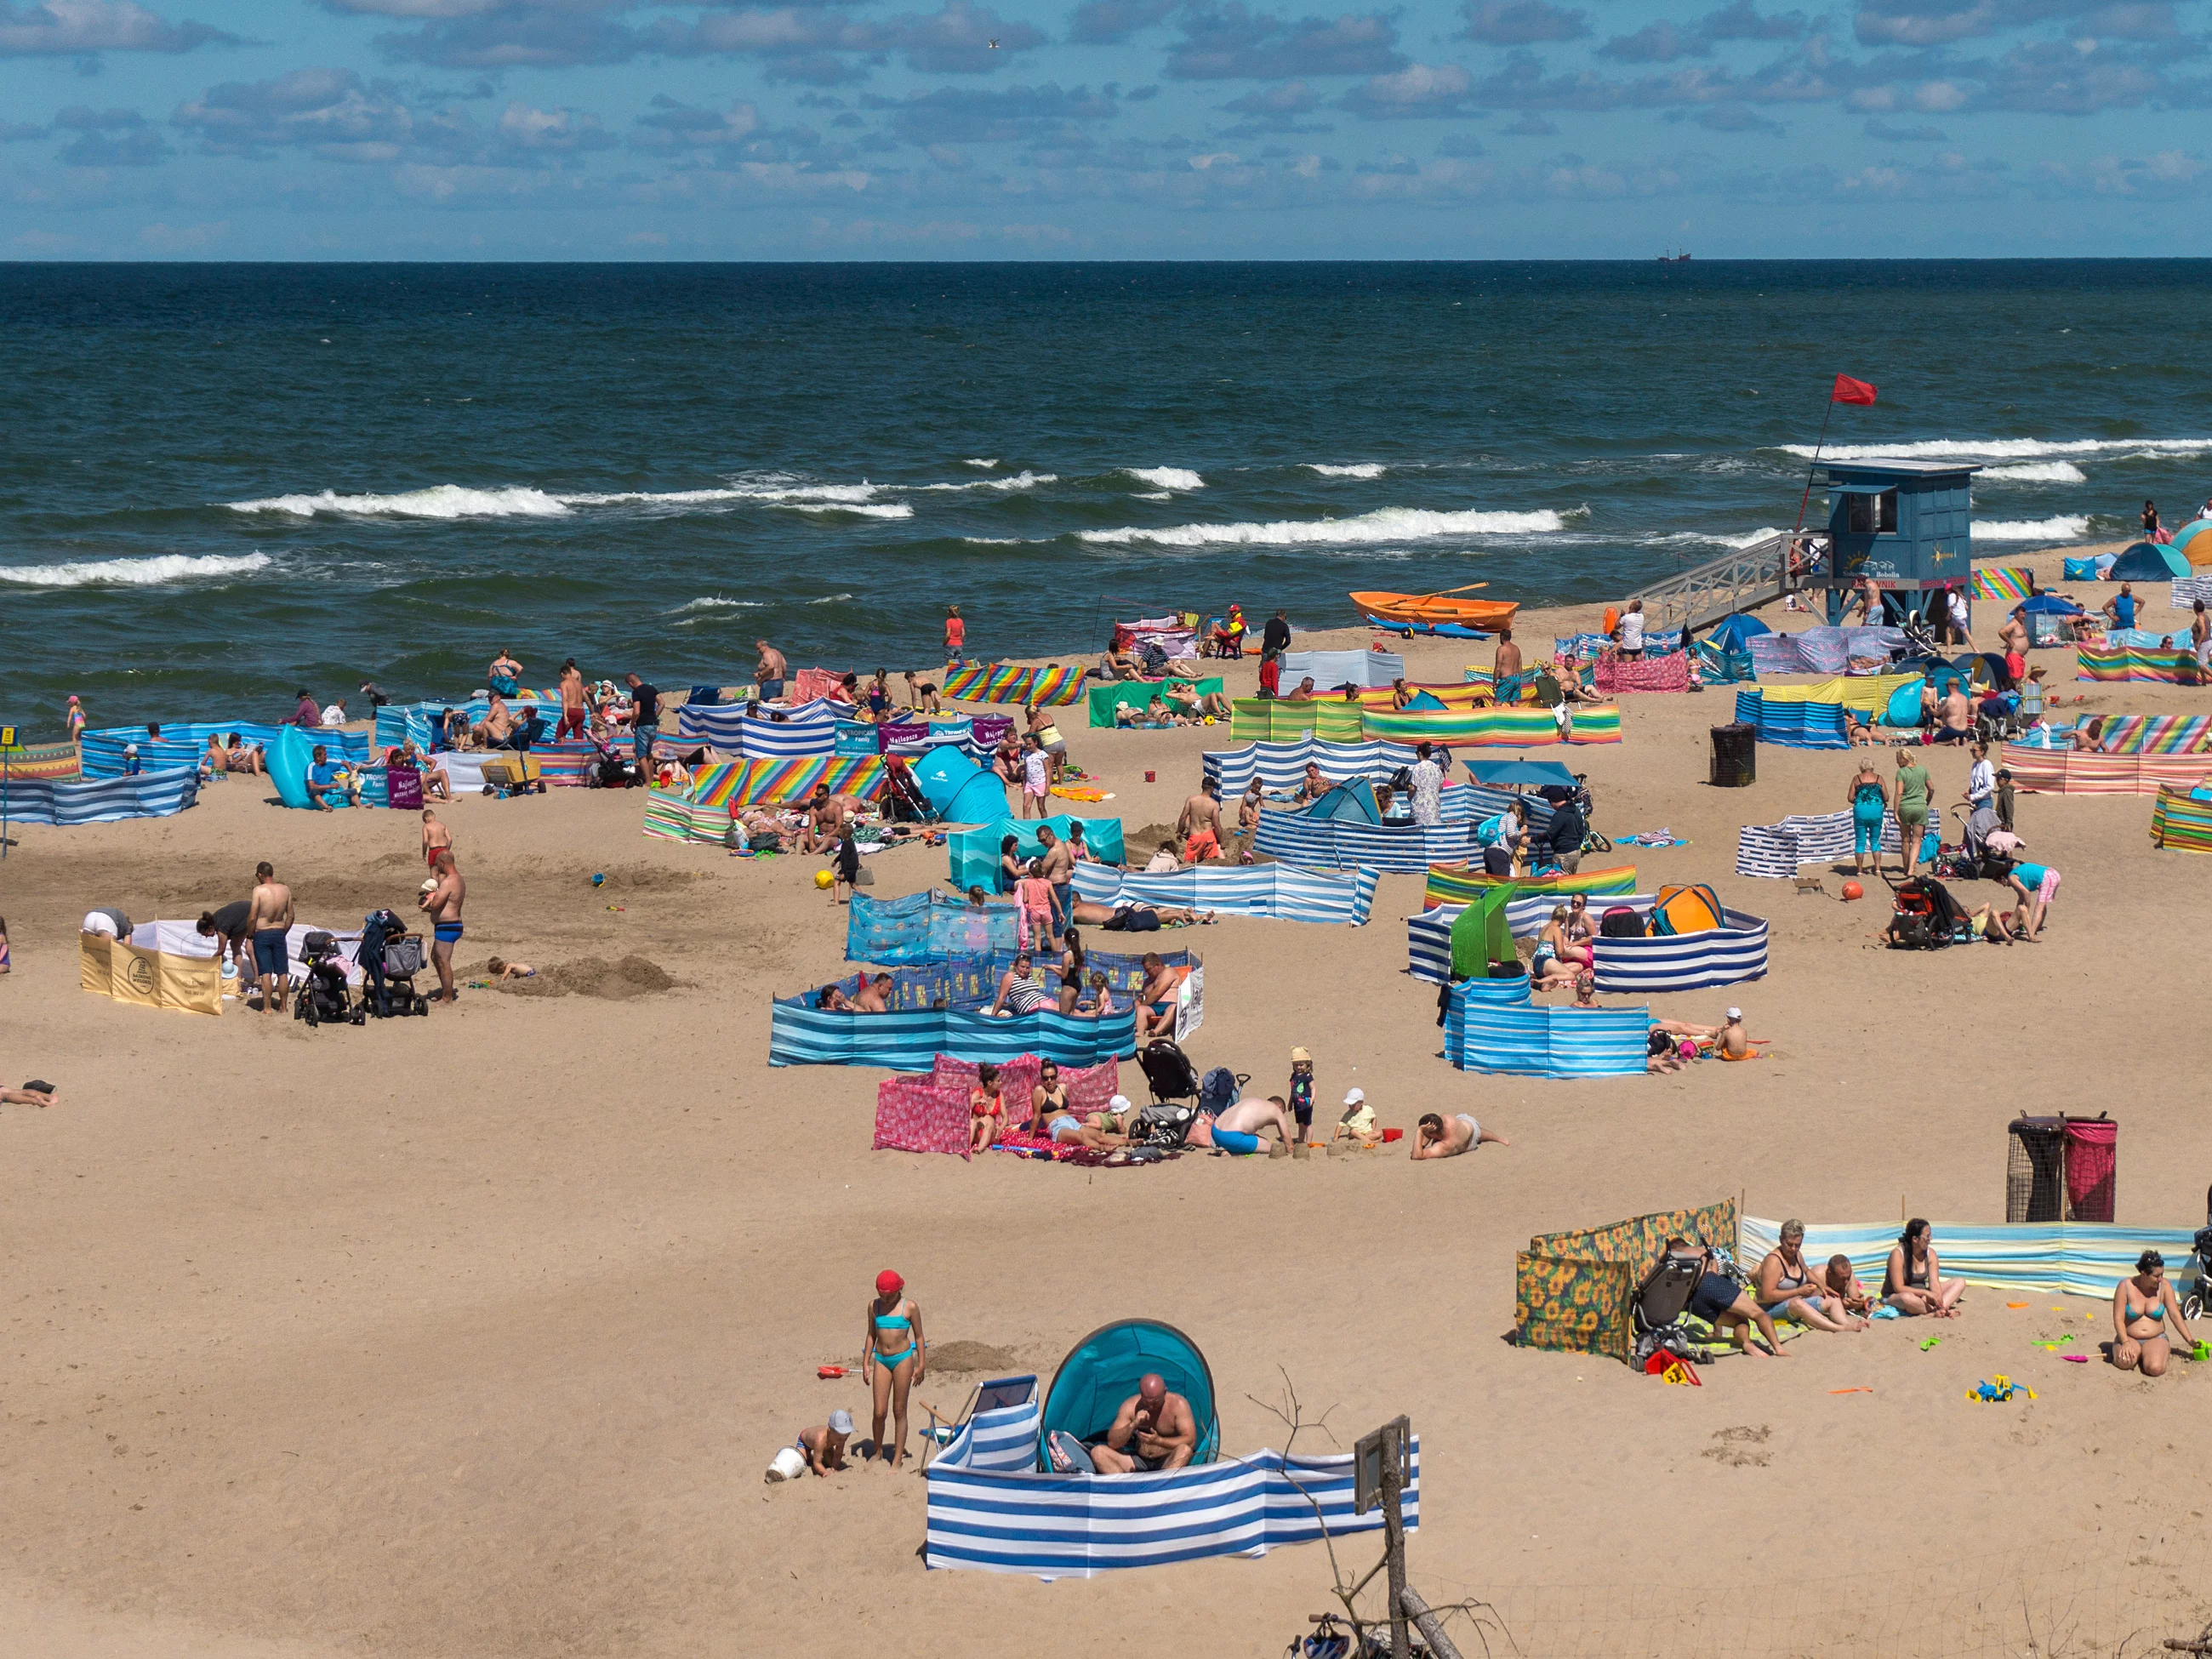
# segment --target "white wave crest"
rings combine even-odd
[[[228,504],[234,511],[243,513],[282,513],[306,518],[325,514],[449,520],[466,518],[505,516],[554,517],[565,515],[570,509],[564,499],[527,486],[479,489],[447,484],[392,495],[341,495],[327,490],[309,494],[291,494]]]
[[[1172,492],[1163,490],[1142,492],[1138,493],[1134,499],[1150,501],[1169,501],[1174,499]]]
[[[1387,469],[1383,464],[1375,463],[1345,464],[1341,465],[1307,463],[1302,465],[1322,477],[1371,479],[1382,476]]]
[[[1826,459],[1840,461],[1892,459],[2028,459],[2051,456],[2132,454],[2145,457],[2188,457],[2212,451],[2212,437],[2159,440],[2037,440],[2033,439],[1934,440],[1876,445],[1830,447],[1818,452]],[[1807,459],[1816,453],[1814,446],[1781,445],[1782,452]]]
[[[999,464],[998,458],[967,458],[963,461],[963,465],[986,470],[995,468]]]
[[[850,592],[841,592],[813,599],[808,603],[814,605],[822,605],[852,600],[854,596]]]
[[[1125,475],[1152,485],[1156,490],[1194,491],[1205,488],[1203,477],[1194,471],[1171,467],[1140,468],[1125,467],[1119,470]]]
[[[1737,533],[1694,532],[1679,532],[1662,534],[1651,538],[1648,544],[1657,546],[1692,547],[1721,547],[1741,550],[1783,532],[1775,527],[1764,527],[1756,531]]]
[[[983,489],[1006,491],[1025,490],[1059,482],[1057,475],[1036,473],[1025,470],[1020,473],[1006,477],[979,480],[957,483],[940,483],[915,487],[921,490],[929,492],[952,492]]]
[[[1265,523],[1194,524],[1161,528],[1129,527],[1077,532],[1080,539],[1090,544],[1121,544],[1142,542],[1179,547],[1245,544],[1356,544],[1444,536],[1528,534],[1556,532],[1563,526],[1559,515],[1552,511],[1514,512],[1472,510],[1449,512],[1392,507],[1346,519]]]
[[[895,520],[913,517],[914,508],[906,503],[879,503],[790,501],[775,502],[770,505],[811,514],[836,514]]]
[[[1976,541],[2046,541],[2079,538],[2087,533],[2089,520],[2086,515],[2059,515],[2037,520],[1976,520],[1971,528]]]
[[[273,562],[268,556],[258,552],[238,556],[193,556],[173,555],[74,562],[54,564],[0,568],[0,581],[27,586],[64,588],[99,586],[149,586],[171,584],[189,580],[241,574],[266,568]]]
[[[988,546],[1015,546],[1033,544],[1029,538],[1015,538],[961,537],[959,540],[967,544]]]
[[[761,602],[742,601],[726,598],[708,596],[695,599],[665,614],[677,615],[723,609],[745,609],[762,608]]]
[[[2079,467],[2069,462],[2057,461],[1999,466],[1985,470],[1981,476],[1981,482],[2004,480],[2024,483],[2079,483],[2086,482],[2086,476]]]

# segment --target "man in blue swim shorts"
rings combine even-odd
[[[451,1003],[457,1000],[452,967],[453,951],[463,936],[462,912],[466,884],[458,871],[451,848],[440,852],[433,866],[435,874],[425,883],[418,899],[418,907],[425,912],[434,925],[432,959],[439,976],[441,989],[429,1000]]]
[[[264,1014],[282,1012],[289,989],[288,931],[294,922],[294,902],[288,886],[276,881],[272,866],[265,860],[256,866],[257,883],[250,899],[246,927],[252,939],[256,975],[262,986]]]

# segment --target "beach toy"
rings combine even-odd
[[[2201,1340],[2194,1343],[2189,1355],[2191,1360],[2197,1362],[2204,1362],[2212,1359],[2212,1344]]]
[[[1966,1397],[1969,1400],[1986,1403],[2002,1403],[2010,1401],[2015,1395],[2023,1394],[2030,1400],[2036,1399],[2035,1391],[2023,1384],[2014,1384],[2006,1375],[2000,1374],[1993,1379],[1985,1379],[1967,1393]]]
[[[813,881],[817,890],[828,890],[834,884],[835,878],[833,872],[828,870],[819,870],[815,872]]]
[[[2069,1363],[2086,1364],[2089,1362],[2087,1355],[2069,1353],[2058,1356],[2063,1359]]]
[[[1939,1345],[1942,1340],[1940,1337],[1931,1337],[1925,1340],[1919,1344],[1920,1350],[1924,1352]]]
[[[1148,769],[1145,774],[1145,781],[1149,783],[1155,782],[1157,779],[1156,771]]]
[[[841,1378],[848,1374],[848,1368],[841,1364],[823,1364],[817,1367],[817,1378],[825,1380]]]
[[[1855,1386],[1847,1388],[1832,1389],[1828,1391],[1831,1395],[1857,1394],[1872,1394],[1875,1391],[1871,1386]]]
[[[2025,1309],[2031,1304],[2024,1302],[2008,1302],[2004,1305],[2009,1310]]]
[[[1841,896],[1845,902],[1855,901],[1863,897],[1863,890],[1860,884],[1855,881],[1845,882],[1841,890]]]
[[[605,879],[605,872],[594,872],[591,878],[591,884],[596,888],[604,885]]]

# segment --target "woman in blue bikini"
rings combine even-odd
[[[872,1401],[872,1445],[878,1452],[883,1448],[887,1409],[893,1420],[896,1437],[891,1443],[890,1462],[894,1471],[902,1467],[907,1435],[908,1402],[911,1388],[921,1382],[926,1371],[926,1349],[919,1307],[904,1295],[903,1280],[896,1271],[886,1268],[876,1277],[876,1297],[870,1305],[866,1327],[864,1368],[870,1382]]]
[[[2174,1346],[2193,1349],[2195,1339],[2188,1326],[2171,1282],[2166,1277],[2163,1255],[2154,1249],[2142,1252],[2135,1274],[2118,1282],[2112,1297],[2116,1340],[2110,1349],[2112,1364],[2118,1370],[2139,1371],[2146,1376],[2161,1376],[2167,1369]],[[2168,1334],[2165,1322],[2172,1318],[2174,1334]]]

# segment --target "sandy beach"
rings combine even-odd
[[[1783,1362],[1724,1358],[1695,1389],[1663,1387],[1601,1357],[1512,1347],[1514,1251],[1534,1234],[1741,1194],[1752,1215],[1842,1223],[2002,1221],[2007,1122],[2016,1113],[2111,1110],[2120,1122],[2119,1219],[2173,1228],[2202,1224],[2212,1135],[2193,1076],[2202,994],[2188,946],[2212,921],[2203,866],[2148,843],[2148,799],[2019,798],[2021,834],[2065,879],[2041,944],[1916,954],[1880,949],[1883,889],[1857,905],[1732,874],[1737,827],[1842,807],[1855,757],[1762,746],[1753,788],[1707,787],[1708,728],[1733,716],[1726,690],[1623,698],[1623,743],[1572,750],[1609,836],[1669,827],[1690,846],[1631,853],[1641,882],[1700,881],[1772,924],[1771,973],[1760,981],[1652,1000],[1656,1012],[1711,1022],[1738,1003],[1769,1061],[1569,1083],[1462,1074],[1440,1059],[1434,990],[1405,972],[1419,878],[1387,875],[1364,928],[1230,919],[1176,937],[1206,959],[1206,1019],[1190,1052],[1279,1091],[1294,1044],[1313,1050],[1322,1120],[1358,1085],[1388,1125],[1463,1109],[1515,1143],[1433,1165],[1393,1155],[1242,1161],[1200,1156],[1127,1171],[870,1152],[877,1070],[767,1066],[769,1001],[842,974],[843,913],[811,884],[819,859],[746,860],[643,838],[641,792],[459,799],[446,812],[470,886],[464,969],[497,951],[562,972],[570,995],[473,992],[429,1018],[318,1031],[231,1005],[217,1020],[121,1006],[78,988],[77,922],[94,905],[178,918],[242,896],[267,858],[314,924],[355,927],[371,908],[410,909],[421,866],[412,813],[284,811],[256,779],[219,783],[173,819],[15,832],[0,885],[15,970],[0,981],[0,1074],[56,1081],[54,1109],[0,1108],[9,1296],[0,1648],[46,1656],[661,1656],[878,1650],[959,1655],[1273,1654],[1333,1600],[1321,1547],[1059,1583],[924,1569],[919,1466],[764,1486],[774,1450],[840,1406],[866,1422],[865,1385],[815,1373],[856,1353],[873,1274],[896,1267],[950,1357],[915,1392],[950,1414],[992,1369],[1051,1370],[1078,1338],[1115,1316],[1152,1315],[1188,1331],[1212,1361],[1228,1451],[1283,1445],[1286,1384],[1311,1420],[1298,1449],[1340,1449],[1401,1412],[1423,1437],[1422,1517],[1410,1574],[1431,1602],[1487,1602],[1491,1654],[2111,1652],[2196,1632],[2212,1614],[2197,1443],[2212,1370],[2180,1364],[2158,1382],[2061,1361],[2034,1338],[2110,1336],[2105,1302],[1970,1290],[1960,1320],[1796,1340]],[[1092,732],[1075,720],[1069,744],[1131,833],[1170,822],[1226,728]],[[2197,712],[2202,690],[2074,683],[2070,652],[2038,652],[2073,712]],[[872,859],[880,897],[943,883],[945,851],[907,847]],[[1405,646],[1410,679],[1454,682],[1492,647],[1443,641]],[[1516,630],[1533,657],[1594,611],[1524,611]],[[2034,1402],[1970,1405],[1964,1393],[2001,1371],[2036,1388]],[[1943,804],[1962,793],[1965,751],[1923,750]],[[2149,586],[2144,626],[2186,629]],[[1338,1550],[1361,1573],[1380,1548],[1363,1535]]]

